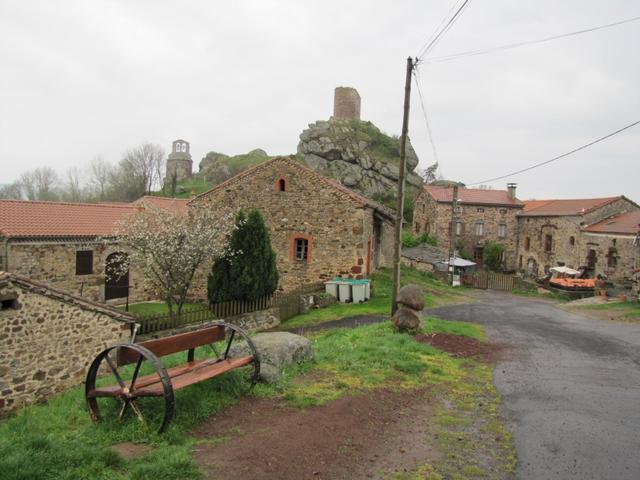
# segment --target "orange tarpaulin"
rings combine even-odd
[[[561,278],[554,278],[549,281],[552,285],[556,285],[567,288],[595,288],[595,279],[583,279]]]

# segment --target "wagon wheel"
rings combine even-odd
[[[210,345],[216,357],[216,361],[224,361],[251,355],[252,357],[251,361],[242,367],[234,370],[228,374],[240,379],[237,385],[239,386],[239,393],[246,393],[252,389],[259,379],[260,373],[260,357],[254,343],[245,330],[235,325],[221,321],[214,323],[225,328],[225,338],[220,341]]]
[[[166,370],[156,355],[146,348],[135,344],[121,344],[105,349],[95,358],[89,369],[86,380],[85,394],[90,416],[94,422],[99,422],[103,415],[110,415],[121,421],[129,414],[133,414],[142,423],[162,433],[171,421],[174,411],[174,393],[170,378]]]

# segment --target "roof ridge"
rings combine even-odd
[[[76,206],[91,206],[106,207],[129,208],[138,208],[131,202],[98,202],[94,203],[86,202],[73,202],[55,201],[33,200],[11,199],[0,199],[0,202],[23,204],[36,204],[53,205]]]

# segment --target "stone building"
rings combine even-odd
[[[632,289],[637,293],[640,289],[640,210],[635,210],[608,218],[582,228],[582,242],[581,256],[586,260],[588,269],[596,276],[604,276],[615,284],[624,286]]]
[[[0,416],[30,403],[46,400],[56,393],[83,381],[88,366],[95,356],[108,345],[129,341],[134,318],[122,312],[60,291],[17,275],[0,272]]]
[[[131,204],[106,203],[96,204],[11,200],[0,200],[0,270],[8,271],[49,285],[54,288],[94,301],[124,302],[128,293],[132,301],[148,299],[150,295],[145,292],[143,277],[133,267],[127,275],[117,277],[108,274],[117,269],[117,264],[126,249],[112,241],[117,232],[119,225],[127,216],[136,214],[140,209],[151,205],[173,211],[185,211],[187,200],[170,199],[146,196]]]
[[[518,269],[534,277],[548,273],[551,267],[564,265],[576,269],[589,267],[593,262],[585,254],[587,239],[582,233],[583,227],[596,223],[614,215],[636,210],[640,207],[625,196],[601,198],[581,199],[534,200],[525,202],[525,206],[518,219],[519,242],[518,251]],[[592,267],[589,272],[592,277],[595,271]]]
[[[359,94],[355,88],[349,87],[336,87],[334,93],[334,110],[333,119],[354,120],[360,120],[361,99]]]
[[[258,209],[262,214],[270,233],[272,246],[277,254],[277,265],[280,276],[280,288],[288,291],[303,284],[326,280],[337,275],[357,277],[366,276],[378,268],[392,265],[394,215],[386,208],[326,177],[291,157],[277,157],[241,173],[192,200],[190,204],[216,209]],[[200,274],[195,290],[201,296],[206,295],[206,277]]]
[[[449,250],[451,227],[455,228],[456,249],[460,255],[469,255],[480,267],[483,263],[484,247],[487,241],[500,243],[505,246],[503,262],[506,270],[516,269],[517,233],[517,216],[525,205],[515,197],[516,184],[509,184],[508,190],[494,190],[459,188],[457,208],[453,212],[453,187],[426,185],[415,198],[412,232],[417,235],[425,233],[435,238],[439,248]]]
[[[180,138],[172,143],[172,150],[167,159],[166,167],[165,184],[170,185],[175,182],[179,182],[192,177],[193,163],[190,153],[190,143]]]

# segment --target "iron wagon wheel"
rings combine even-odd
[[[121,420],[130,412],[141,422],[162,433],[172,420],[174,412],[174,392],[170,377],[158,357],[145,347],[135,344],[119,344],[106,349],[96,356],[91,365],[87,374],[85,390],[85,396],[90,416],[95,423],[101,421],[103,413],[109,413]]]
[[[243,382],[242,387],[242,393],[247,393],[243,390],[250,391],[258,381],[260,376],[260,357],[255,345],[248,334],[245,330],[233,324],[222,321],[214,323],[225,328],[225,339],[211,346],[216,355],[218,361],[223,361],[243,356],[252,355],[252,360],[248,364],[238,369]]]

